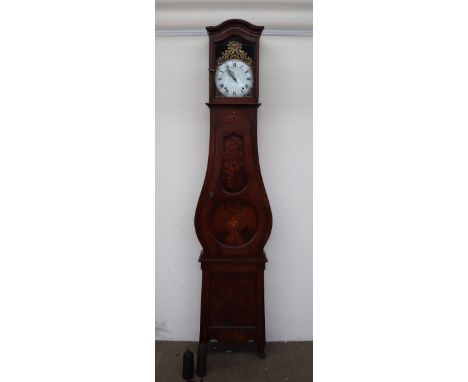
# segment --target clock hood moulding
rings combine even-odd
[[[213,41],[217,42],[226,38],[226,37],[238,34],[247,40],[253,42],[257,42],[261,35],[264,28],[263,26],[256,26],[244,20],[238,19],[231,19],[227,20],[216,26],[210,26],[206,27],[207,32],[210,37]]]
[[[265,26],[257,26],[250,23],[244,20],[238,19],[231,19],[223,22],[216,26],[207,26],[206,29],[209,35],[215,35],[219,33],[230,33],[231,29],[238,28],[246,28],[252,31],[255,36],[260,36]]]

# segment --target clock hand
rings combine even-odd
[[[227,69],[229,75],[237,84],[237,79],[235,77],[233,73],[230,69]]]

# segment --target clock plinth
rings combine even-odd
[[[255,26],[242,20],[229,20],[215,27],[207,27],[210,40],[210,80],[209,84],[210,98],[207,104],[210,109],[210,144],[207,171],[195,214],[195,226],[198,238],[203,248],[199,259],[202,271],[202,285],[200,335],[201,348],[211,340],[217,340],[224,343],[235,344],[253,340],[257,343],[258,354],[264,357],[265,339],[264,287],[264,271],[267,260],[264,251],[272,226],[272,215],[260,170],[257,146],[257,117],[259,85],[258,71],[259,59],[259,40],[263,27]]]

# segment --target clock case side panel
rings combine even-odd
[[[216,156],[216,132],[213,126],[213,122],[211,119],[210,126],[209,150],[206,170],[203,185],[198,200],[194,218],[194,224],[197,237],[202,246],[203,250],[205,254],[209,247],[208,241],[204,238],[207,238],[205,227],[208,223],[204,217],[204,211],[206,202],[215,195],[211,195],[210,184],[210,180],[215,170],[216,163],[218,162]]]
[[[232,19],[214,27],[206,27],[209,37],[209,102],[217,104],[228,104],[232,105],[243,104],[257,104],[259,92],[259,40],[264,27],[262,26],[255,26],[243,20]],[[253,66],[254,84],[253,95],[249,97],[228,97],[216,95],[215,74],[217,65],[216,60],[216,53],[215,51],[216,45],[234,37],[239,37],[253,44],[254,48]]]

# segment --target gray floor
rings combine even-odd
[[[208,359],[207,363],[208,373],[202,382],[312,382],[312,342],[280,342],[266,343],[266,358],[262,359],[257,356],[255,344],[249,343],[239,346],[228,347],[212,342],[209,346]],[[198,343],[194,342],[176,342],[156,341],[156,382],[173,382],[182,381],[182,366],[183,354],[187,348],[194,352],[196,370],[196,351]],[[203,380],[195,376],[193,382],[200,382]]]

